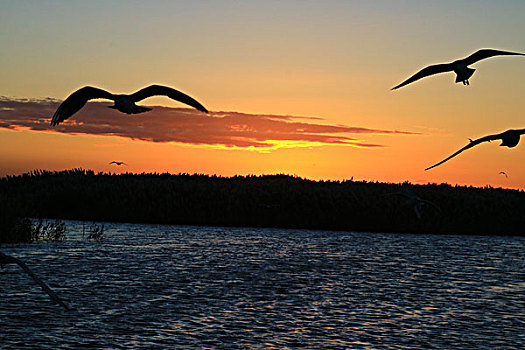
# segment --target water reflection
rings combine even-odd
[[[3,248],[3,252],[22,258],[62,297],[78,310],[71,312],[62,311],[15,267],[8,266],[0,271],[0,303],[1,342],[5,347],[55,348],[59,346],[78,345],[95,348],[144,347],[197,348],[342,348],[420,349],[425,348],[523,348],[525,344],[522,334],[525,316],[524,238],[373,234],[293,230],[105,224],[105,242],[91,242],[81,239],[82,223],[67,222],[69,239],[62,243],[40,243]]]

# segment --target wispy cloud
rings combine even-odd
[[[416,129],[421,129],[425,131],[425,134],[439,135],[442,136],[453,136],[453,134],[448,131],[449,130],[434,127],[430,127],[419,125],[413,125],[412,127]]]
[[[324,123],[324,119],[317,117],[304,117],[258,114],[248,114],[236,112],[211,112],[207,114],[191,109],[163,107],[155,106],[153,111],[135,115],[127,115],[108,108],[109,103],[91,102],[71,118],[55,127],[49,125],[50,119],[61,101],[50,99],[40,100],[14,99],[0,97],[0,127],[14,130],[27,129],[37,131],[54,132],[70,134],[108,135],[152,142],[174,142],[193,145],[201,145],[217,147],[254,148],[260,150],[284,147],[308,147],[326,145],[342,145],[366,148],[384,147],[384,145],[367,143],[358,138],[348,136],[359,134],[396,134],[411,135],[420,133],[403,131],[373,129]]]

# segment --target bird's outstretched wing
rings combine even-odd
[[[74,92],[63,101],[54,114],[50,124],[54,126],[65,120],[81,109],[85,105],[88,100],[101,98],[114,100],[113,94],[101,89],[89,86],[86,86]]]
[[[428,66],[424,68],[400,84],[392,88],[391,90],[394,90],[404,86],[425,77],[436,74],[451,71],[454,69],[450,63],[445,64],[439,64]]]
[[[492,49],[481,49],[476,52],[465,58],[464,61],[466,65],[470,65],[478,61],[495,56],[502,55],[520,55],[525,56],[525,54],[523,53],[511,52]]]
[[[436,204],[431,201],[423,199],[418,200],[422,203],[428,204],[429,205],[433,207],[434,207],[434,208],[437,212],[441,212],[441,211],[440,207],[436,205]]]
[[[59,298],[57,294],[42,280],[22,261],[12,256],[4,254],[0,252],[0,263],[4,264],[14,263],[18,265],[49,295],[51,299],[63,307],[67,310],[71,310],[71,308]]]
[[[491,135],[489,135],[475,140],[471,140],[468,145],[467,145],[451,155],[443,160],[425,169],[426,170],[428,170],[440,165],[464,151],[475,146],[480,143],[484,142],[488,142],[502,138],[502,133],[499,134]]]
[[[172,88],[158,85],[151,85],[140,90],[130,95],[131,99],[135,102],[137,102],[146,98],[157,95],[166,96],[177,101],[184,103],[195,108],[200,111],[208,113],[208,110],[197,101],[191,97],[179,91]]]

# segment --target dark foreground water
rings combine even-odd
[[[69,239],[62,243],[42,243],[1,248],[2,252],[16,256],[24,261],[76,310],[67,312],[58,306],[16,265],[9,265],[0,270],[0,348],[108,348],[261,349],[282,348],[331,349],[525,349],[525,238],[350,233],[297,230],[106,224],[106,240],[102,243],[91,242],[81,238],[82,222],[66,222]]]

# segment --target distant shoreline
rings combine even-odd
[[[315,181],[287,175],[238,176],[226,177],[195,174],[110,174],[81,169],[73,169],[59,172],[37,171],[21,175],[0,177],[0,194],[4,206],[17,209],[18,214],[25,217],[68,219],[74,220],[210,226],[290,228],[368,232],[463,234],[525,236],[525,192],[521,190],[494,188],[481,188],[440,184],[415,185],[357,181]]]

